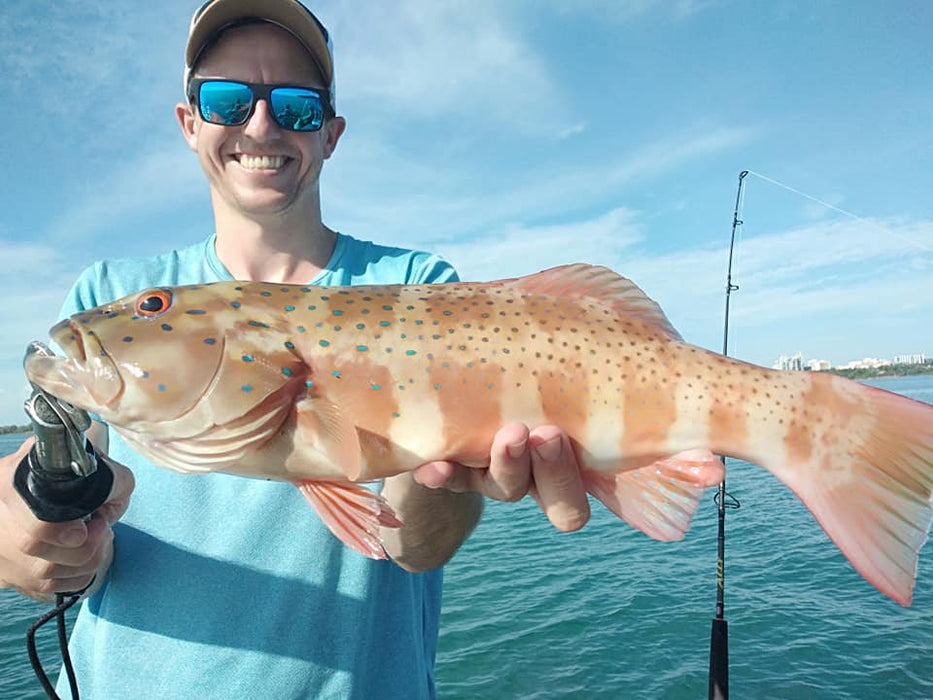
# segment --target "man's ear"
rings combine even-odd
[[[193,112],[193,107],[187,103],[177,103],[175,107],[175,113],[183,135],[191,150],[196,152],[198,136],[197,120]]]
[[[342,117],[336,116],[327,120],[324,125],[325,137],[324,158],[328,159],[334,151],[341,136],[344,132],[346,128],[346,120]]]

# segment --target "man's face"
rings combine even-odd
[[[329,119],[321,130],[314,132],[295,132],[281,128],[270,116],[267,103],[263,100],[258,102],[249,120],[241,126],[229,127],[209,123],[202,120],[195,107],[180,106],[177,110],[185,137],[191,148],[197,152],[203,169],[211,184],[213,196],[222,198],[232,208],[250,217],[281,213],[311,198],[311,203],[317,206],[319,177],[324,160],[330,157],[344,128],[342,118]],[[252,24],[227,30],[202,57],[196,69],[196,76],[222,78],[254,83],[283,84],[306,87],[326,87],[305,48],[287,31],[270,24]]]

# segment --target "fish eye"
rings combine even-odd
[[[146,318],[151,318],[159,316],[165,312],[171,307],[172,301],[172,294],[170,290],[166,289],[154,289],[142,293],[137,300],[135,310],[138,316]]]

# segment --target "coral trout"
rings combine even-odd
[[[395,475],[434,460],[452,460],[472,466],[487,466],[493,436],[504,423],[557,424],[568,433],[589,492],[617,515],[650,536],[664,541],[683,538],[704,488],[721,482],[725,471],[715,453],[752,461],[774,474],[798,495],[856,569],[878,589],[905,606],[910,602],[918,558],[933,519],[933,406],[827,374],[773,371],[724,357],[683,342],[657,305],[629,281],[604,268],[573,264],[510,281],[411,286],[324,287],[237,282],[151,289],[63,320],[50,333],[68,357],[30,357],[26,367],[29,379],[47,391],[100,416],[157,465],[188,473],[217,471],[294,482],[336,535],[366,556],[384,557],[379,526],[401,526],[380,496],[355,484]]]

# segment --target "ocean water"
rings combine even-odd
[[[660,544],[635,531],[594,503],[592,521],[580,533],[564,534],[552,529],[533,503],[489,504],[483,522],[447,568],[436,679],[440,698],[699,698],[707,694],[710,625],[714,613],[716,576],[716,509],[710,489],[684,542]],[[729,628],[730,691],[735,698],[933,698],[933,544],[922,552],[913,606],[905,609],[878,593],[855,572],[792,493],[762,469],[741,461],[728,461],[727,490],[741,502],[741,509],[727,511],[726,612]],[[19,700],[44,697],[28,666],[23,639],[28,623],[47,608],[0,590],[0,699]],[[933,404],[933,375],[880,380],[872,383]],[[43,638],[39,654],[53,666],[56,655],[52,629]],[[0,436],[0,454],[18,445],[18,437]]]

